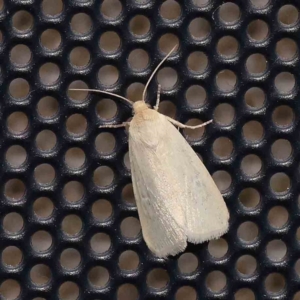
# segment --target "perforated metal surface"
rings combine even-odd
[[[300,279],[298,216],[299,109],[299,1],[240,0],[232,2],[214,0],[182,1],[113,0],[99,1],[70,0],[18,1],[8,0],[1,4],[0,20],[1,40],[0,165],[1,208],[0,249],[0,294],[3,299],[177,299],[300,299]],[[161,111],[182,122],[194,124],[214,118],[214,123],[203,130],[182,132],[200,156],[222,191],[231,215],[230,230],[222,239],[199,245],[189,244],[185,253],[164,261],[153,256],[143,241],[132,192],[126,130],[98,129],[99,124],[120,123],[131,117],[131,108],[117,99],[109,99],[98,94],[68,92],[69,87],[87,87],[109,90],[137,101],[151,72],[175,43],[179,44],[178,50],[164,65],[149,87],[147,102],[155,104],[157,81],[163,85]]]

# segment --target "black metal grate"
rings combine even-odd
[[[300,278],[298,215],[299,109],[299,1],[261,0],[239,0],[232,2],[214,0],[154,1],[140,0],[120,1],[65,0],[24,1],[7,0],[2,5],[0,16],[1,90],[0,115],[1,119],[0,160],[1,187],[0,272],[0,294],[3,299],[177,299],[300,299]],[[127,133],[123,130],[104,130],[97,127],[106,122],[120,123],[131,117],[131,110],[121,101],[94,94],[68,92],[68,87],[86,87],[109,90],[136,100],[153,69],[177,42],[180,48],[162,67],[148,91],[148,103],[155,104],[157,81],[163,85],[161,111],[183,122],[196,123],[214,118],[214,124],[195,132],[183,132],[203,161],[223,192],[231,215],[230,231],[222,239],[199,245],[189,244],[186,253],[164,261],[153,256],[143,242],[133,198],[128,161]]]

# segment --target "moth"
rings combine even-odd
[[[217,238],[227,232],[229,224],[229,213],[222,196],[209,173],[197,155],[176,127],[194,129],[204,126],[212,122],[211,121],[195,126],[189,126],[181,123],[158,112],[160,97],[160,85],[158,91],[156,104],[152,109],[145,101],[145,94],[150,81],[161,65],[175,50],[175,46],[171,51],[160,63],[149,78],[144,90],[142,100],[133,102],[126,98],[109,92],[90,89],[84,89],[86,91],[98,92],[118,97],[130,104],[133,108],[133,117],[131,121],[116,125],[112,124],[100,126],[102,128],[116,128],[129,126],[129,155],[133,188],[144,240],[151,251],[158,257],[165,258],[170,255],[175,255],[183,251],[187,247],[187,242],[200,243]]]

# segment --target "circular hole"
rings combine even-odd
[[[299,17],[299,14],[297,9],[295,6],[291,5],[288,4],[281,7],[278,13],[278,18],[280,22],[284,25],[289,26],[295,25],[298,21]]]
[[[112,31],[107,31],[101,35],[99,43],[99,46],[102,51],[110,53],[115,52],[120,48],[121,44],[121,40],[119,36],[116,32]]]
[[[206,278],[206,285],[208,289],[215,293],[220,292],[225,288],[226,284],[226,276],[220,271],[211,271]]]
[[[65,157],[65,161],[69,168],[73,169],[77,169],[83,166],[85,162],[85,158],[86,159],[84,151],[82,149],[75,147],[77,148],[71,148],[66,152]]]
[[[10,53],[10,59],[12,63],[19,66],[23,66],[29,63],[31,58],[31,51],[28,46],[21,44],[20,44],[13,47]]]
[[[106,187],[112,184],[114,179],[114,173],[112,169],[106,166],[100,166],[102,167],[98,167],[94,172],[93,180],[95,184],[99,187]]]
[[[253,242],[257,239],[259,232],[259,230],[256,224],[252,222],[248,221],[247,221],[243,223],[238,227],[238,229],[237,234],[239,238],[245,242]]]
[[[227,2],[227,3],[222,4],[219,9],[219,16],[221,20],[225,23],[234,23],[238,21],[240,17],[241,13],[239,7],[235,3],[231,2]]]
[[[290,187],[290,178],[284,173],[280,172],[273,175],[270,180],[270,185],[273,192],[278,193],[283,193],[288,191]]]
[[[193,4],[196,6],[201,7],[205,6],[209,4],[211,0],[192,0]]]
[[[137,288],[134,285],[130,284],[123,284],[118,288],[117,295],[117,300],[137,300],[139,296]]]
[[[194,288],[189,286],[181,286],[177,291],[175,297],[176,300],[196,300],[197,298],[197,294]]]
[[[94,217],[95,218],[100,221],[105,221],[111,217],[113,211],[111,203],[109,201],[102,199],[100,199],[93,203],[92,208],[92,213]]]
[[[54,98],[49,96],[45,96],[47,97],[44,97],[38,102],[37,109],[40,116],[44,118],[51,118],[57,114],[58,112],[59,106],[58,101]]]
[[[295,86],[295,79],[294,75],[288,72],[281,72],[283,73],[279,73],[275,78],[275,86],[279,93],[284,94],[291,93]]]
[[[79,296],[79,288],[77,284],[70,281],[67,281],[60,285],[59,290],[59,299],[64,300],[77,300]]]
[[[90,51],[83,47],[76,47],[72,49],[70,53],[70,62],[74,67],[78,67],[78,68],[87,66],[90,61]]]
[[[81,256],[79,252],[76,249],[72,248],[67,248],[69,249],[65,249],[61,254],[60,259],[60,263],[62,267],[70,270],[72,269],[76,269],[79,265],[81,261]]]
[[[135,70],[142,70],[146,68],[148,66],[149,62],[149,56],[147,52],[145,50],[141,49],[136,49],[132,51],[131,51],[130,55],[129,53],[128,62],[130,67]]]
[[[169,90],[173,88],[177,82],[178,78],[177,72],[173,69],[169,67],[166,67],[158,71],[157,78],[158,83],[161,84],[162,89],[167,90]]]
[[[138,101],[142,99],[142,95],[144,90],[144,84],[137,82],[136,83],[132,83],[127,89],[126,93],[126,97],[132,101]],[[146,95],[147,97],[147,92]]]
[[[126,238],[136,238],[139,234],[141,230],[141,226],[139,220],[133,217],[128,217],[123,220],[121,224],[121,231],[122,235]]]
[[[67,130],[70,134],[77,135],[82,135],[86,132],[87,128],[87,121],[85,117],[83,115],[79,114],[72,114],[67,120],[66,124]]]
[[[3,220],[3,226],[5,231],[10,234],[15,234],[19,233],[22,229],[24,224],[22,216],[20,214],[14,212],[6,214]]]
[[[100,101],[99,101],[96,108],[97,115],[98,115],[100,119],[105,120],[109,120],[115,117],[117,113],[117,107],[116,103],[112,100],[108,99],[104,99]]]
[[[44,231],[38,231],[32,235],[31,239],[31,243],[34,250],[38,252],[42,252],[46,251],[51,247],[52,243],[52,238],[50,234],[48,232]]]
[[[293,300],[300,300],[300,292],[298,292],[294,294]]]
[[[289,214],[285,207],[280,206],[276,206],[271,209],[270,210],[268,216],[268,221],[272,227],[276,228],[280,228],[284,227],[287,223],[288,222]]]
[[[12,97],[17,100],[20,100],[25,98],[28,96],[30,89],[29,83],[24,79],[22,78],[15,78],[17,79],[12,80],[9,85],[9,92]]]
[[[253,176],[257,175],[260,171],[262,167],[262,162],[260,158],[256,155],[251,154],[244,157],[241,163],[241,168],[245,175],[246,174],[248,176]]]
[[[230,157],[233,152],[233,144],[231,140],[229,138],[225,137],[220,137],[215,140],[213,144],[213,151],[216,156],[223,159],[228,158]]]
[[[208,64],[208,59],[205,53],[198,51],[191,53],[188,57],[187,64],[189,69],[194,72],[201,73],[205,72],[207,68]]]
[[[95,143],[96,150],[101,154],[108,154],[112,153],[115,148],[116,144],[116,142],[115,138],[113,134],[106,132],[102,132],[104,133],[100,133],[96,138]]]
[[[108,86],[110,86],[115,85],[119,78],[119,73],[118,69],[114,66],[110,65],[106,65],[106,66],[101,67],[98,73],[98,78],[101,84]]]
[[[276,47],[276,52],[279,58],[285,61],[288,61],[293,59],[297,56],[298,48],[296,42],[293,40],[288,38],[284,38],[277,42]]]
[[[50,184],[54,181],[55,177],[55,171],[53,167],[51,165],[47,164],[44,163],[44,164],[39,165],[35,168],[34,173],[35,180],[40,184]]]
[[[246,104],[250,107],[254,109],[259,109],[263,107],[265,100],[265,94],[263,90],[257,87],[253,87],[249,89],[248,89],[246,93],[245,94],[245,98]]]
[[[284,242],[280,240],[272,240],[274,241],[270,241],[267,245],[266,250],[268,258],[273,261],[278,261],[282,260],[285,256],[287,252],[287,248]]]
[[[42,285],[46,285],[50,281],[51,277],[51,271],[49,267],[43,264],[38,264],[33,267],[30,272],[30,278],[33,283],[40,286]]]
[[[40,218],[44,218],[44,219],[49,217],[52,215],[54,208],[54,206],[52,202],[49,198],[44,197],[40,197],[34,202],[33,207],[34,213]]]
[[[236,267],[239,272],[244,275],[251,276],[255,272],[257,267],[257,263],[256,259],[252,256],[248,255],[244,255],[240,257],[239,258],[236,263]]]
[[[58,30],[52,29],[48,29],[44,31],[43,32],[41,35],[40,42],[43,47],[50,51],[58,49],[60,47],[62,39],[61,40],[61,35]]]
[[[33,28],[33,19],[32,15],[28,12],[23,10],[17,12],[13,15],[12,22],[14,29],[18,30],[23,32],[28,31]]]
[[[229,173],[225,171],[216,171],[212,176],[218,188],[221,192],[224,192],[228,190],[230,186],[232,181],[231,177]]]
[[[251,290],[247,288],[241,288],[243,289],[239,289],[235,294],[235,298],[233,299],[238,300],[255,300],[255,296],[252,290]]]
[[[42,9],[44,14],[50,16],[56,16],[62,12],[63,8],[63,4],[62,0],[43,0],[42,5]]]
[[[83,198],[84,194],[84,187],[81,182],[75,181],[70,181],[64,185],[63,191],[63,195],[68,202],[73,203],[80,201]]]
[[[174,119],[176,115],[176,106],[170,101],[161,101],[159,107],[158,112],[164,115]]]
[[[88,95],[88,91],[73,91],[69,89],[88,89],[88,87],[86,83],[80,80],[75,80],[77,81],[73,81],[69,86],[68,91],[68,97],[72,100],[78,103],[85,101]]]
[[[109,273],[107,269],[101,266],[98,266],[93,268],[89,271],[88,278],[89,280],[92,285],[98,288],[103,288],[108,284],[109,278]]]
[[[276,125],[282,127],[288,127],[292,125],[294,118],[294,114],[292,109],[288,106],[283,105],[278,107],[277,107],[274,111],[272,115],[272,119],[275,124]]]
[[[48,151],[52,150],[55,146],[57,142],[57,139],[55,133],[49,130],[44,130],[40,132],[39,132],[37,136],[36,137],[36,144],[38,148],[42,151]]]
[[[84,35],[88,33],[92,30],[92,21],[90,17],[87,14],[83,13],[79,13],[74,15],[71,21],[71,28],[74,33],[78,35]]]
[[[139,257],[136,252],[135,252],[131,250],[123,251],[119,258],[119,265],[120,269],[127,271],[132,271],[137,269],[139,265]]]
[[[202,18],[199,17],[192,20],[189,26],[189,31],[191,35],[194,39],[201,40],[202,40],[206,39],[209,35],[211,31],[211,27],[209,22],[206,19]]]
[[[218,53],[223,56],[228,58],[233,57],[237,54],[238,49],[239,45],[237,40],[234,37],[230,36],[224,36],[218,41],[217,48]]]
[[[12,167],[16,168],[21,166],[26,161],[27,155],[26,151],[22,146],[16,145],[12,145],[6,152],[6,159],[9,165]]]
[[[208,250],[211,256],[218,259],[224,257],[228,251],[228,244],[226,240],[222,238],[220,238],[216,240],[211,240],[208,245]]]
[[[82,221],[80,217],[76,215],[69,215],[65,217],[62,222],[62,226],[61,226],[63,231],[66,235],[73,236],[78,235],[82,229]]]
[[[268,38],[269,32],[269,28],[267,23],[263,21],[258,19],[253,21],[248,25],[247,30],[248,36],[255,42],[261,42]]]
[[[181,273],[185,274],[189,274],[195,272],[199,265],[197,257],[194,254],[190,253],[185,253],[181,255],[178,260],[178,267]]]
[[[207,95],[205,89],[201,86],[197,85],[193,85],[188,88],[185,95],[189,106],[196,108],[201,107],[206,101]]]
[[[10,114],[8,118],[7,119],[7,124],[9,131],[13,132],[14,133],[19,134],[23,132],[28,128],[29,122],[27,116],[22,112],[15,112],[11,114]]]
[[[159,40],[158,43],[159,50],[164,54],[168,54],[176,45],[179,45],[179,40],[177,36],[173,34],[169,33],[162,35]],[[178,50],[178,47],[177,48]]]
[[[150,271],[147,276],[147,285],[155,289],[162,289],[166,287],[169,281],[169,276],[166,270],[158,268]]]
[[[56,64],[52,63],[45,63],[45,64],[41,66],[39,70],[39,74],[41,82],[45,85],[50,85],[55,84],[58,80],[60,76],[60,70],[58,66]]]
[[[148,18],[142,15],[138,15],[134,17],[131,20],[129,25],[131,33],[138,36],[142,36],[147,34],[149,32],[150,28],[150,22]]]
[[[134,195],[133,188],[132,184],[128,184],[123,188],[122,193],[122,199],[127,203],[125,204],[133,205],[135,206],[136,204]]]
[[[230,105],[226,103],[221,103],[223,104],[219,104],[214,111],[214,120],[219,124],[222,126],[227,126],[231,124],[233,122],[235,114],[235,110],[234,110],[233,106]]]
[[[282,292],[285,286],[285,280],[283,276],[281,274],[277,273],[272,273],[268,275],[265,280],[265,287],[268,293],[273,294]]]
[[[103,233],[96,233],[92,238],[90,242],[91,247],[93,251],[99,254],[102,254],[106,252],[110,249],[111,244],[111,240],[109,236],[107,234]]]
[[[261,9],[266,7],[270,4],[270,0],[251,0],[251,4],[256,8]]]
[[[129,171],[131,169],[130,165],[129,152],[127,152],[124,156],[123,161],[125,166]]]
[[[0,295],[6,300],[13,300],[18,298],[21,292],[21,288],[19,284],[16,280],[8,279],[4,281],[3,281],[0,286]]]
[[[217,74],[216,79],[217,88],[221,91],[224,92],[230,92],[234,90],[237,82],[237,78],[235,74],[235,73],[230,70],[222,70]]]
[[[264,130],[261,124],[262,123],[260,123],[256,121],[248,121],[243,127],[243,134],[245,139],[250,142],[256,142],[260,141],[263,137],[264,133]]]
[[[9,200],[16,201],[21,200],[25,194],[26,188],[24,184],[21,180],[17,179],[9,179],[5,184],[4,190],[4,194]]]
[[[102,3],[101,7],[100,9],[105,18],[114,19],[115,19],[120,16],[120,15],[122,11],[122,5],[120,1],[118,0],[104,0]]]
[[[281,161],[285,161],[289,159],[291,157],[292,153],[292,148],[291,144],[288,140],[282,139],[278,139],[272,144],[271,151],[274,158],[275,159]]]
[[[247,189],[243,189],[239,195],[239,200],[245,208],[253,208],[257,207],[260,201],[260,195],[258,191],[256,189],[252,188],[245,188]]]
[[[204,127],[200,127],[202,128],[193,129],[189,129],[187,128],[183,130],[184,134],[189,141],[196,141],[200,140],[203,137],[205,129]],[[203,122],[197,119],[190,119],[185,124],[189,126],[196,126],[202,124]]]
[[[165,19],[171,20],[175,20],[179,18],[181,14],[181,8],[178,2],[177,2],[173,0],[167,0],[161,5],[160,10],[160,12],[161,16]]]
[[[256,53],[249,56],[246,62],[246,67],[248,71],[251,75],[259,75],[263,74],[266,71],[267,65],[266,57],[261,54]]]
[[[14,246],[7,246],[2,252],[2,262],[8,267],[12,268],[16,267],[21,264],[23,257],[22,251],[18,248]]]
[[[300,275],[300,259],[298,259],[295,264],[294,267],[296,272],[299,277]]]

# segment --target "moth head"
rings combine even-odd
[[[141,100],[139,101],[134,102],[133,107],[134,114],[136,114],[147,109],[149,109],[150,106],[145,102]]]

